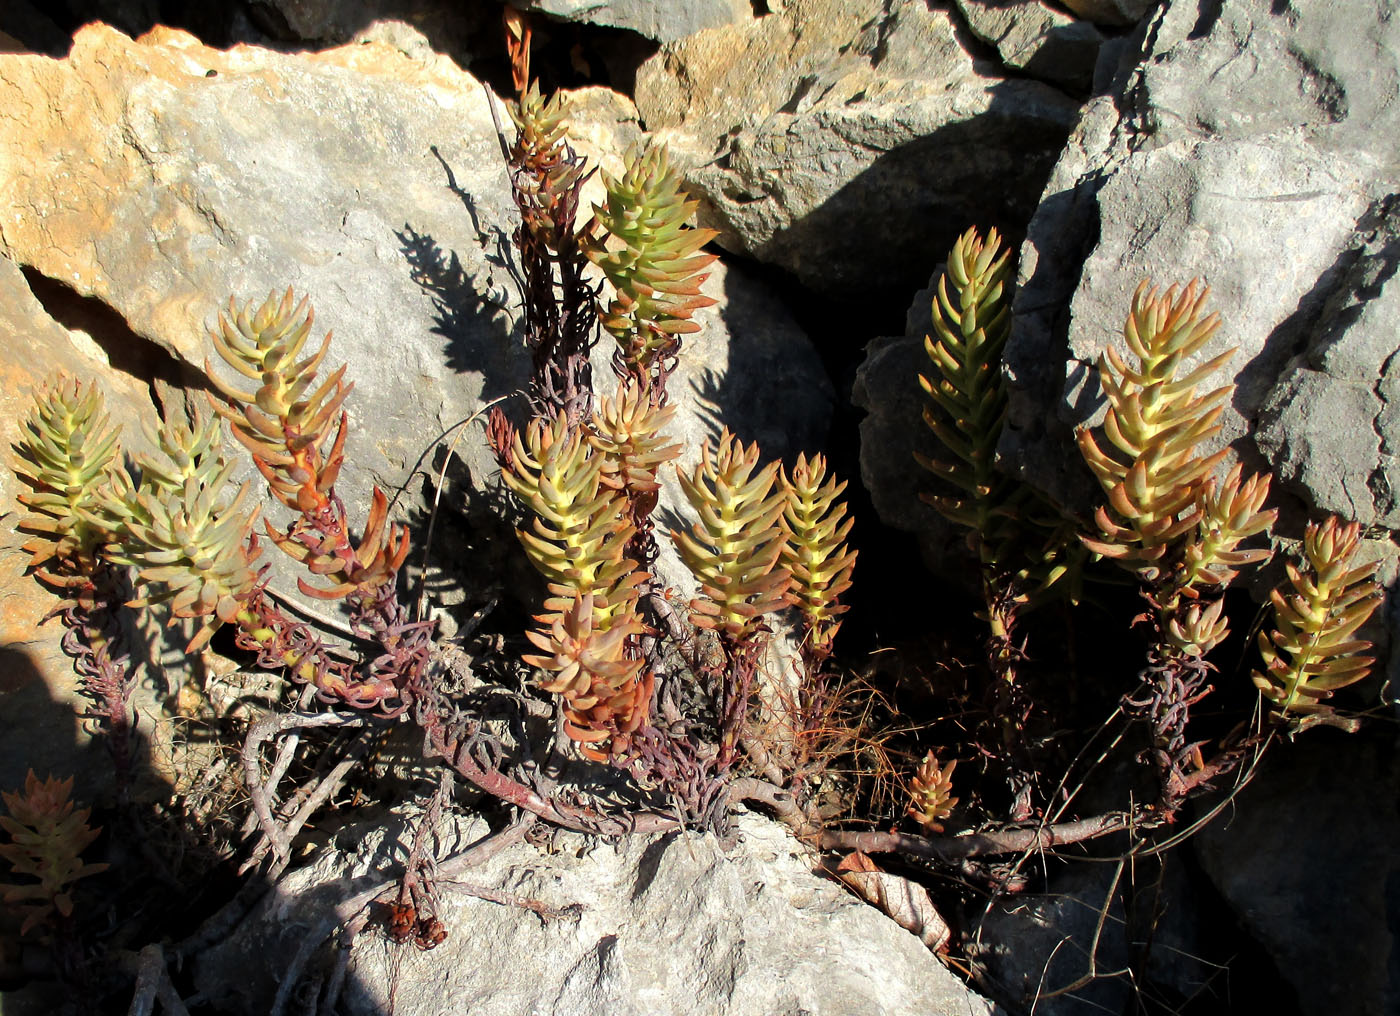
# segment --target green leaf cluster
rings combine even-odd
[[[791,573],[778,565],[787,541],[778,521],[788,501],[785,491],[776,487],[778,462],[759,468],[760,452],[756,442],[746,447],[725,428],[715,448],[707,440],[701,451],[701,460],[692,473],[679,472],[681,486],[699,518],[689,533],[673,531],[671,535],[685,563],[696,577],[705,596],[691,601],[691,621],[698,627],[716,630],[739,642],[752,635],[763,615],[785,606]]]
[[[716,302],[701,294],[700,286],[708,275],[701,272],[716,258],[699,250],[717,234],[714,230],[687,227],[698,203],[686,197],[664,147],[657,145],[643,151],[635,146],[626,153],[624,174],[616,178],[603,174],[608,193],[604,204],[594,206],[595,219],[603,233],[587,238],[584,251],[606,276],[615,293],[601,322],[617,341],[624,371],[645,378],[657,364],[659,357],[673,355],[679,336],[697,331],[700,325],[691,319],[694,312]]]
[[[34,406],[24,422],[16,450],[15,471],[32,489],[17,498],[30,511],[20,522],[21,529],[36,535],[23,548],[32,555],[29,566],[42,569],[41,575],[60,586],[84,581],[93,569],[98,551],[112,537],[109,521],[92,516],[97,492],[110,484],[120,470],[118,429],[111,426],[100,389],[61,374],[34,393]]]
[[[1229,627],[1219,597],[1241,566],[1268,560],[1268,550],[1238,550],[1239,542],[1268,530],[1278,513],[1263,509],[1270,482],[1267,474],[1244,478],[1238,465],[1221,480],[1212,475],[1229,450],[1202,455],[1198,446],[1221,431],[1219,420],[1233,385],[1198,395],[1196,389],[1234,354],[1230,349],[1190,369],[1186,365],[1201,352],[1219,328],[1219,315],[1204,313],[1208,291],[1194,283],[1160,292],[1144,281],[1135,292],[1123,333],[1132,363],[1110,345],[1099,361],[1099,380],[1109,404],[1103,424],[1104,447],[1087,427],[1081,427],[1076,437],[1082,454],[1109,501],[1094,514],[1099,537],[1082,537],[1086,547],[1129,568],[1151,591],[1163,636],[1173,650],[1191,657],[1202,656],[1223,639]]]
[[[1352,566],[1361,536],[1357,523],[1343,524],[1333,515],[1320,524],[1309,524],[1303,543],[1304,568],[1286,563],[1289,587],[1276,588],[1271,594],[1274,616],[1274,630],[1260,633],[1259,646],[1265,666],[1253,674],[1253,682],[1284,716],[1314,716],[1332,711],[1325,702],[1336,690],[1358,682],[1368,674],[1374,658],[1362,655],[1372,643],[1355,638],[1355,631],[1371,617],[1383,598],[1372,577],[1379,563]]]

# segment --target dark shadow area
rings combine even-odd
[[[119,312],[99,298],[84,296],[65,283],[45,275],[32,267],[20,266],[31,291],[49,316],[66,329],[86,333],[102,350],[112,367],[146,384],[150,390],[153,407],[161,404],[156,391],[158,381],[181,388],[216,394],[203,373],[180,361],[165,349],[133,331]]]
[[[8,678],[0,691],[0,711],[24,724],[24,731],[8,733],[0,760],[0,791],[22,792],[26,772],[32,768],[39,778],[75,779],[70,799],[78,809],[90,809],[86,824],[100,834],[82,853],[83,862],[107,867],[71,883],[72,916],[69,921],[21,935],[17,910],[0,907],[0,994],[5,1012],[51,1016],[126,1015],[134,997],[132,973],[121,960],[151,943],[172,943],[189,934],[231,898],[241,883],[257,890],[257,881],[235,878],[228,839],[232,821],[225,811],[237,795],[225,794],[213,813],[193,814],[199,790],[215,790],[220,772],[242,782],[237,765],[230,767],[227,729],[215,731],[193,716],[165,715],[156,725],[135,694],[139,732],[131,742],[131,782],[125,795],[118,794],[117,772],[107,736],[68,705],[55,700],[46,681],[61,679],[62,658],[55,652],[47,680],[25,648],[0,646],[0,671]],[[187,971],[182,975],[171,970],[178,990],[186,998],[195,994]],[[139,684],[152,687],[154,666],[135,663]],[[177,776],[199,784],[179,789],[170,781]],[[208,755],[208,765],[191,765],[192,753]],[[22,885],[30,880],[11,876],[6,865],[5,879]],[[62,629],[52,620],[54,645]],[[207,1006],[194,1008],[195,1013],[217,1013]],[[0,842],[11,842],[10,833],[0,833]]]

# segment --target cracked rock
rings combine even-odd
[[[638,71],[636,98],[645,127],[669,143],[692,191],[702,196],[702,222],[718,229],[724,247],[787,270],[810,288],[850,295],[890,286],[908,292],[920,286],[959,233],[973,222],[1021,231],[1077,112],[1078,102],[1043,82],[1005,76],[1002,67],[969,54],[953,13],[916,0],[794,0],[779,13],[666,45]]]

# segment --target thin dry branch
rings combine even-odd
[[[1136,824],[1128,812],[1111,812],[1101,815],[1054,825],[1004,828],[953,836],[926,837],[898,832],[868,832],[829,830],[822,833],[820,844],[823,849],[859,850],[866,853],[898,853],[945,862],[976,856],[992,856],[1051,849],[1121,832]]]

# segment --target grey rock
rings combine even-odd
[[[1009,4],[987,0],[957,0],[957,7],[975,36],[995,47],[1003,64],[1076,94],[1088,93],[1094,82],[1094,71],[1104,36],[1091,22],[1079,20],[1040,0],[1028,0]]]
[[[807,286],[849,296],[875,288],[919,286],[959,233],[972,223],[1002,224],[1025,222],[1079,106],[1064,93],[1041,82],[1000,77],[996,66],[979,64],[963,50],[952,15],[918,1],[885,5],[871,0],[798,0],[778,14],[665,46],[637,72],[637,103],[646,127],[670,144],[692,190],[703,198],[702,222],[719,230],[721,245],[792,272]]]
[[[1204,278],[1225,324],[1204,357],[1234,346],[1239,351],[1219,383],[1236,382],[1220,438],[1248,461],[1277,468],[1291,492],[1319,508],[1332,506],[1365,523],[1385,525],[1393,508],[1384,477],[1390,462],[1377,428],[1390,427],[1383,372],[1393,346],[1371,324],[1385,312],[1357,313],[1358,304],[1384,297],[1385,245],[1371,236],[1386,220],[1397,176],[1397,157],[1386,139],[1400,127],[1377,66],[1395,66],[1400,31],[1390,19],[1366,21],[1319,3],[1279,10],[1259,2],[1227,6],[1202,23],[1195,6],[1173,3],[1162,8],[1136,38],[1133,70],[1121,76],[1114,95],[1090,102],[1049,181],[1022,251],[1015,326],[1005,359],[1013,391],[1011,417],[999,451],[1006,465],[1078,509],[1088,505],[1088,475],[1069,450],[1073,426],[1098,421],[1102,410],[1094,364],[1103,348],[1119,339],[1132,291],[1144,277],[1160,284]],[[1319,382],[1299,372],[1346,370],[1326,398],[1350,415],[1323,440],[1317,404],[1305,410],[1303,396],[1318,396]],[[1326,465],[1305,453],[1309,440],[1332,462]],[[1281,436],[1295,419],[1302,430],[1295,436]]]
[[[1280,477],[1306,490],[1315,508],[1392,529],[1400,529],[1400,505],[1396,505],[1400,478],[1394,453],[1400,443],[1400,373],[1393,364],[1400,346],[1394,325],[1400,312],[1400,286],[1394,281],[1399,222],[1392,213],[1369,239],[1323,311],[1308,346],[1292,360],[1262,406],[1256,440]]]
[[[606,27],[626,29],[661,42],[674,41],[704,30],[753,20],[753,10],[748,0],[522,0],[520,7],[567,21],[579,21]]]
[[[1244,928],[1268,949],[1286,983],[1296,992],[1300,1011],[1311,1016],[1380,1016],[1400,1009],[1400,983],[1396,976],[1396,946],[1400,917],[1400,865],[1393,847],[1400,830],[1395,802],[1400,795],[1400,774],[1393,735],[1368,731],[1352,736],[1327,731],[1288,743],[1275,743],[1254,780],[1232,801],[1228,820],[1207,825],[1193,843],[1203,868],[1232,905]]]
[[[556,834],[549,854],[527,844],[515,845],[464,876],[473,885],[561,908],[577,906],[576,915],[542,922],[533,912],[444,889],[439,915],[448,929],[447,941],[428,954],[393,945],[376,932],[359,935],[351,952],[346,1011],[367,1016],[385,1011],[392,993],[394,1011],[403,1016],[426,1016],[470,999],[473,1014],[511,1016],[521,1013],[728,1016],[847,1016],[963,1016],[993,1012],[991,1005],[962,984],[914,937],[834,883],[812,874],[806,851],[781,828],[752,815],[738,817],[739,846],[726,852],[712,836],[686,833],[605,843],[572,834]],[[311,928],[322,927],[330,908],[404,855],[400,829],[348,829],[308,866],[288,876],[229,938],[199,962],[197,984],[214,1002],[238,1012],[263,1011],[289,957]],[[462,847],[486,831],[483,821],[448,820],[437,839],[439,852]]]

